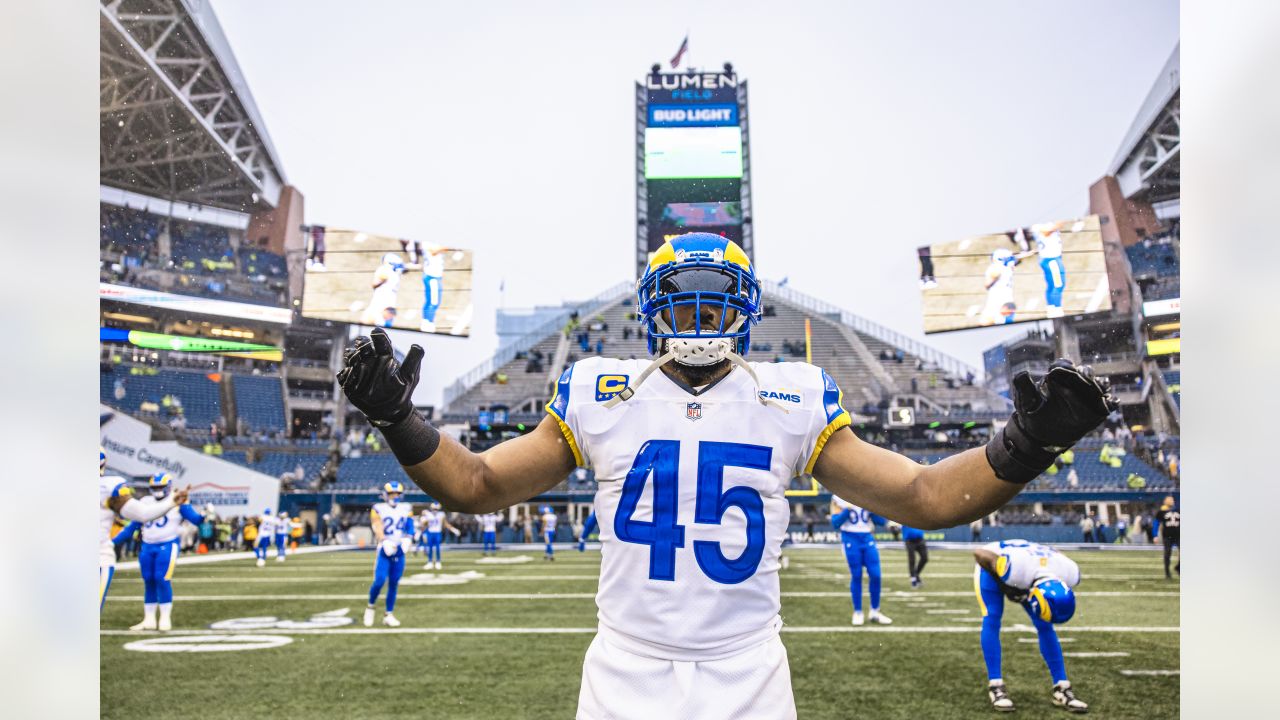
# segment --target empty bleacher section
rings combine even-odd
[[[393,454],[385,452],[345,458],[339,467],[336,481],[332,489],[337,491],[356,492],[377,492],[381,485],[390,480],[404,480],[404,472]]]
[[[122,365],[115,366],[103,365],[100,374],[100,402],[139,416],[157,418],[166,422],[178,416],[182,417],[186,425],[207,427],[221,416],[218,376],[195,371],[167,370],[140,366]]]
[[[846,408],[871,414],[897,397],[915,397],[923,414],[961,411],[971,416],[1008,413],[1007,400],[973,383],[975,371],[955,359],[826,303],[765,281],[766,316],[752,333],[751,361],[804,361],[805,318],[810,320],[814,364],[824,367],[844,390]],[[564,363],[548,363],[560,349],[566,362],[599,354],[615,358],[649,357],[641,326],[636,321],[631,284],[625,283],[590,301],[568,306],[541,327],[500,351],[492,360],[475,369],[445,391],[446,412],[454,422],[473,418],[480,409],[504,404],[513,413],[538,413],[549,395],[550,383]],[[566,324],[572,312],[578,312],[577,323],[571,327]],[[541,358],[538,363],[529,363],[530,353]]]
[[[284,307],[286,303],[287,271],[284,257],[267,251],[242,245],[243,231],[214,224],[179,219],[104,202],[100,204],[100,277],[102,281],[170,292]]]
[[[1143,299],[1147,301],[1167,299],[1180,297],[1180,256],[1177,226],[1170,230],[1125,248],[1131,266],[1133,277],[1141,289]]]
[[[243,432],[265,431],[263,432],[282,431],[286,430],[285,410],[280,377],[267,376],[233,375],[232,382],[234,392],[236,413],[241,423],[237,425]]]
[[[223,459],[276,478],[285,477],[288,481],[288,489],[293,491],[315,489],[321,472],[327,460],[326,454],[314,452],[256,451],[256,462],[248,460],[249,450],[227,450],[220,455]],[[296,475],[298,467],[302,468],[301,479]]]

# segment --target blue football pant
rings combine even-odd
[[[275,545],[277,552],[277,556],[284,556],[286,553],[287,536],[278,534],[275,537]]]
[[[853,607],[856,612],[862,612],[862,572],[865,567],[869,582],[870,605],[872,610],[878,610],[880,605],[881,587],[882,578],[878,548],[874,545],[853,540],[845,539],[843,543],[845,557],[851,574],[850,589]]]
[[[548,557],[554,555],[553,545],[554,535],[555,535],[554,531],[546,531],[543,533],[545,544],[545,553]]]
[[[1040,260],[1040,265],[1043,271],[1046,289],[1045,296],[1047,306],[1060,308],[1062,304],[1063,293],[1065,286],[1065,269],[1061,258],[1045,258]]]
[[[379,549],[375,551],[377,556],[375,567],[374,579],[369,591],[369,605],[374,605],[384,585],[388,583],[386,601],[386,612],[393,612],[396,601],[399,582],[403,574],[406,564],[406,557],[402,548],[393,556],[388,556]]]
[[[427,558],[428,562],[441,560],[441,556],[442,532],[427,532]]]
[[[105,598],[107,595],[111,581],[114,575],[115,570],[115,566],[105,567],[100,567],[100,614],[105,604]]]
[[[423,275],[424,289],[424,303],[422,309],[422,316],[424,320],[434,322],[442,297],[441,278],[438,277]]]
[[[990,574],[977,567],[975,571],[975,589],[983,615],[981,635],[981,644],[989,680],[1002,678],[1002,654],[1000,631],[1005,598],[996,581]],[[1054,684],[1067,680],[1061,646],[1052,623],[1041,619],[1023,606],[1037,631],[1040,651]]]
[[[496,551],[496,531],[485,531],[483,534],[483,551]]]
[[[259,536],[255,545],[255,554],[258,559],[265,560],[270,546],[270,539],[267,537]]]
[[[172,602],[173,596],[171,580],[178,552],[178,543],[177,539],[161,543],[143,543],[139,555],[139,563],[144,586],[144,604],[164,604]]]

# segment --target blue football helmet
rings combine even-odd
[[[1000,248],[993,251],[991,258],[991,262],[1007,266],[1012,265],[1016,263],[1017,259],[1010,250],[1004,248]]]
[[[1075,614],[1076,602],[1073,590],[1060,580],[1054,577],[1045,577],[1036,581],[1030,591],[1026,603],[1032,614],[1043,620],[1056,624],[1065,623]]]
[[[649,352],[653,354],[673,353],[675,361],[688,365],[711,365],[726,358],[728,351],[743,356],[749,351],[751,327],[762,318],[761,289],[747,254],[733,241],[713,233],[695,232],[680,235],[664,243],[655,253],[637,288],[637,306],[641,322],[646,326]],[[690,308],[694,319],[693,328],[682,333],[676,330],[677,308]],[[703,328],[699,320],[705,307],[718,308],[719,322],[716,328]]]
[[[433,511],[437,511],[441,510],[441,504],[438,502],[431,502],[429,505],[429,509]]]
[[[402,259],[398,254],[392,253],[386,253],[382,259],[383,264],[390,265],[392,269],[398,272],[404,269],[404,263]]]
[[[405,488],[402,482],[398,481],[388,481],[382,488],[382,495],[384,500],[393,506],[397,504],[401,496],[405,492]]]
[[[153,475],[148,482],[148,486],[151,493],[156,498],[161,499],[167,496],[171,489],[172,481],[171,477],[166,473],[160,472]]]

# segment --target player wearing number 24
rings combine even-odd
[[[398,364],[388,335],[377,329],[347,349],[338,379],[351,402],[380,430],[412,481],[451,510],[480,513],[507,507],[548,491],[578,466],[592,466],[599,484],[595,502],[603,548],[598,600],[599,631],[584,659],[577,718],[788,718],[796,716],[785,649],[780,640],[779,557],[789,515],[785,493],[790,478],[808,471],[840,498],[898,522],[925,529],[955,526],[1000,508],[1115,407],[1106,382],[1062,359],[1041,379],[1022,374],[1014,379],[1015,413],[985,449],[971,449],[929,467],[860,440],[853,432],[836,383],[822,369],[805,363],[747,363],[751,329],[762,317],[760,286],[744,251],[716,234],[689,233],[662,245],[636,289],[638,314],[647,331],[653,361],[592,358],[573,363],[560,377],[543,421],[533,431],[476,454],[435,430],[415,411],[411,401],[424,351],[415,344]],[[701,405],[696,422],[688,414],[691,401]]]

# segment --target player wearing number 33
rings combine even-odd
[[[545,418],[532,432],[475,454],[430,426],[411,404],[424,352],[415,344],[398,364],[388,335],[377,329],[347,350],[338,379],[351,402],[379,428],[411,480],[451,510],[478,513],[508,507],[550,490],[577,466],[593,467],[599,485],[594,504],[599,522],[603,561],[597,598],[599,629],[585,656],[577,718],[795,718],[787,655],[780,639],[779,557],[789,515],[785,492],[790,478],[809,471],[837,496],[879,515],[922,529],[949,527],[983,516],[1002,506],[1062,451],[1101,422],[1113,406],[1107,387],[1087,370],[1059,360],[1039,382],[1023,374],[1015,378],[1016,413],[986,449],[970,450],[928,467],[859,440],[850,430],[839,387],[822,369],[805,363],[749,364],[750,330],[762,317],[761,289],[746,254],[721,236],[693,232],[663,243],[638,285],[637,306],[655,361],[590,358],[571,365],[559,379]]]

